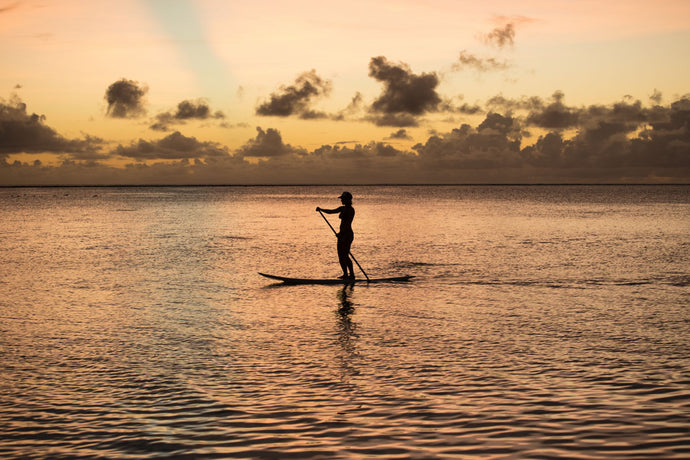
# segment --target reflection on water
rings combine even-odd
[[[342,286],[276,286],[256,274],[260,271],[289,276],[329,277],[339,274],[333,236],[313,210],[315,204],[331,201],[343,190],[328,187],[202,188],[0,189],[0,428],[0,458],[309,458],[686,458],[690,452],[690,358],[689,261],[690,187],[355,187],[355,254],[369,275],[416,274],[413,283]]]
[[[336,312],[336,316],[338,328],[338,341],[342,349],[342,352],[339,357],[341,362],[342,374],[342,383],[348,383],[350,377],[357,375],[356,363],[357,353],[357,324],[353,321],[353,317],[355,310],[353,303],[350,299],[352,296],[354,288],[354,284],[342,286],[338,293],[339,304]]]

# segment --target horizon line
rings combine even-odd
[[[0,185],[0,189],[23,188],[116,188],[155,187],[159,188],[172,187],[294,187],[362,187],[373,186],[382,187],[386,186],[407,187],[421,187],[468,186],[472,187],[495,186],[615,186],[690,186],[690,182],[686,183],[656,183],[652,182],[636,183],[618,183],[612,182],[590,183],[583,182],[571,183],[551,183],[545,182],[543,183],[369,183],[355,184],[337,183],[331,184],[309,183],[281,184],[262,183],[258,184],[82,184],[26,185]]]

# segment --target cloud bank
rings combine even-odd
[[[384,85],[381,93],[368,108],[359,94],[352,100],[352,110],[366,107],[371,122],[398,127],[385,139],[396,142],[340,143],[325,145],[310,150],[287,143],[279,129],[256,127],[256,134],[237,149],[183,135],[179,130],[158,139],[141,139],[106,149],[106,141],[87,135],[77,139],[68,139],[46,124],[46,117],[28,112],[26,105],[14,95],[9,101],[0,100],[0,185],[100,184],[179,184],[328,183],[451,183],[686,182],[690,181],[690,94],[661,106],[662,94],[655,90],[647,105],[628,97],[610,104],[570,106],[561,90],[546,98],[534,97],[506,98],[500,94],[473,108],[472,114],[486,114],[474,124],[463,123],[447,132],[435,132],[410,148],[398,148],[412,139],[408,131],[422,115],[451,109],[437,92],[438,78],[434,73],[415,74],[406,64],[394,64],[381,56],[370,61],[370,75]],[[170,125],[187,120],[221,119],[221,112],[214,112],[204,100],[185,100],[160,119]],[[312,97],[322,94],[321,90],[305,90],[311,86],[297,84],[275,96],[291,108],[289,113],[299,116],[311,110]],[[48,154],[62,162],[59,166],[10,159],[16,154]],[[141,103],[144,92],[134,91],[138,96],[130,100],[125,112],[131,115]],[[117,168],[109,164],[110,159],[131,160],[129,166]],[[304,81],[309,81],[317,75],[309,73]],[[131,82],[124,81],[123,86],[132,89]]]
[[[257,135],[234,152],[217,143],[201,141],[177,132],[155,141],[139,140],[129,145],[115,147],[109,155],[133,159],[134,163],[124,168],[114,168],[98,161],[81,162],[70,159],[55,167],[17,162],[0,161],[0,181],[6,185],[72,183],[158,184],[347,183],[514,183],[687,182],[690,177],[690,96],[683,97],[666,106],[645,107],[637,101],[624,101],[604,106],[568,107],[558,94],[547,101],[532,100],[526,116],[490,112],[477,125],[464,124],[446,133],[435,133],[409,150],[396,148],[384,142],[353,145],[324,145],[311,151],[286,144],[278,129],[257,127]],[[534,129],[538,125],[555,125],[557,129],[548,129],[529,145],[524,145],[526,128]],[[577,121],[555,122],[545,117],[552,112],[555,103],[563,113],[577,114]],[[2,152],[39,148],[26,139],[26,147],[9,148],[3,136]],[[84,144],[64,141],[52,131],[46,131],[64,145],[84,149]],[[578,130],[568,139],[562,127],[576,122]],[[504,102],[527,107],[530,99]],[[398,137],[406,133],[401,130],[393,133]],[[40,148],[49,148],[52,144],[48,141]]]
[[[171,134],[157,141],[148,141],[141,139],[127,146],[120,145],[112,151],[112,155],[130,158],[140,161],[149,160],[164,160],[195,159],[221,157],[228,156],[229,153],[227,149],[219,144],[211,142],[202,142],[193,137],[187,137],[183,135],[177,130]]]
[[[246,143],[238,149],[237,154],[241,157],[259,157],[263,158],[272,157],[278,157],[294,153],[302,152],[302,151],[284,143],[281,135],[278,130],[269,127],[265,132],[261,127],[257,127],[257,136]]]

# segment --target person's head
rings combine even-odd
[[[353,195],[349,192],[345,191],[339,197],[341,200],[343,204],[352,204]]]

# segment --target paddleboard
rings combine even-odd
[[[328,284],[326,285],[335,284],[371,283],[398,282],[406,282],[411,280],[414,276],[407,275],[398,277],[380,278],[370,278],[368,281],[366,278],[346,279],[341,279],[337,278],[333,279],[292,278],[272,275],[259,272],[260,275],[287,284]]]

